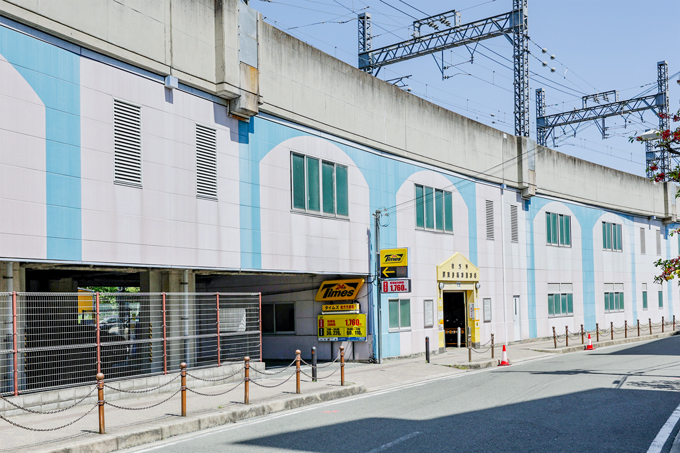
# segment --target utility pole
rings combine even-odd
[[[374,213],[375,221],[376,265],[375,277],[376,291],[377,321],[375,336],[377,344],[377,363],[381,364],[382,354],[381,321],[381,293],[380,270],[380,222],[381,212],[379,209]]]

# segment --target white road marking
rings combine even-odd
[[[657,453],[661,452],[663,447],[675,426],[680,418],[680,404],[674,411],[668,419],[657,435],[647,451],[647,453]]]
[[[414,437],[422,433],[420,432],[413,432],[408,434],[393,441],[371,450],[367,453],[378,453],[388,449],[398,444]]]

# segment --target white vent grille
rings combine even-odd
[[[641,254],[645,254],[646,252],[645,233],[645,228],[640,228],[640,234]]]
[[[114,100],[114,181],[118,183],[139,186],[142,184],[142,157],[141,134],[141,107],[137,106],[118,100]]]
[[[518,225],[518,209],[516,205],[510,205],[511,225],[511,242],[518,242],[519,238]]]
[[[488,240],[494,240],[494,208],[492,200],[486,200],[486,235]]]
[[[196,184],[197,196],[202,198],[217,199],[217,147],[216,130],[196,124]]]
[[[661,255],[661,237],[660,230],[656,230],[656,253],[657,255]]]

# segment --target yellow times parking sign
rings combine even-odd
[[[318,315],[318,341],[366,341],[367,334],[366,319],[366,314],[345,314],[341,315]]]

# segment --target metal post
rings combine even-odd
[[[457,327],[457,347],[460,348],[461,344],[461,331],[460,327]]]
[[[652,327],[651,318],[648,318],[649,332],[651,336],[652,334]]]
[[[624,338],[627,338],[627,331],[628,333],[627,324],[627,320],[624,320],[624,330],[625,334]]]
[[[344,351],[344,347],[340,345],[340,357],[341,361],[340,365],[341,369],[340,368],[341,374],[341,386],[344,386],[345,378],[345,372],[344,365],[345,367]]]
[[[13,372],[14,396],[18,396],[18,358],[17,335],[17,301],[16,292],[12,291],[12,296],[13,327]]]
[[[101,353],[100,330],[100,295],[98,291],[95,296],[96,300],[96,343],[97,369],[97,373],[101,373]]]
[[[676,328],[676,324],[675,315],[673,315],[673,329],[675,332]]]
[[[468,334],[467,339],[467,345],[469,358],[469,362],[471,362],[472,354],[471,356],[472,351],[471,344],[471,336],[472,335]]]
[[[614,331],[613,322],[610,322],[610,334],[612,341],[614,338]]]
[[[596,341],[599,342],[599,323],[596,323]]]
[[[186,371],[187,365],[184,361],[180,364],[181,374],[181,416],[185,418],[187,414],[186,405]]]
[[[163,373],[167,376],[167,336],[166,313],[166,295],[164,291],[162,294],[162,311],[163,333]]]
[[[244,404],[248,405],[249,403],[249,381],[250,381],[249,377],[250,361],[250,357],[246,356],[245,358],[244,356],[244,381],[245,387]]]
[[[99,430],[99,434],[105,434],[105,428],[104,405],[104,374],[100,373],[96,375],[98,394]]]
[[[426,352],[425,350],[426,356],[426,362],[429,363],[430,363],[430,356],[429,341],[429,337],[426,337],[425,340],[425,344]]]
[[[312,382],[317,382],[317,360],[316,347],[312,347],[311,356],[312,354]]]
[[[661,330],[663,334],[665,330],[665,318],[666,317],[662,316],[662,319]]]
[[[586,344],[584,342],[584,328],[582,323],[580,326],[581,327],[580,331],[581,329],[581,334],[582,344]]]
[[[492,332],[491,337],[491,358],[494,359],[494,335]]]
[[[640,337],[640,321],[638,318],[637,323],[637,327],[638,337]]]
[[[260,347],[259,354],[259,361],[262,362],[262,315],[261,317],[262,309],[261,310],[262,302],[262,295],[260,291],[259,296],[259,329],[260,333],[259,338]]]
[[[374,215],[375,219],[375,242],[376,246],[375,251],[376,255],[376,288],[377,324],[375,333],[377,346],[377,361],[379,365],[382,361],[382,353],[381,316],[381,297],[380,266],[380,218],[381,214],[380,210],[376,210]]]
[[[295,351],[296,357],[295,361],[296,363],[296,393],[298,394],[302,393],[300,391],[300,356],[301,352],[299,349]]]
[[[221,356],[220,333],[220,304],[219,293],[216,293],[216,320],[217,342],[217,364],[219,368],[221,365]]]
[[[568,346],[569,334],[568,330],[568,326],[565,326],[565,346],[569,347]]]
[[[554,347],[556,350],[557,346],[557,342],[555,328],[553,325],[552,329],[553,333]]]

